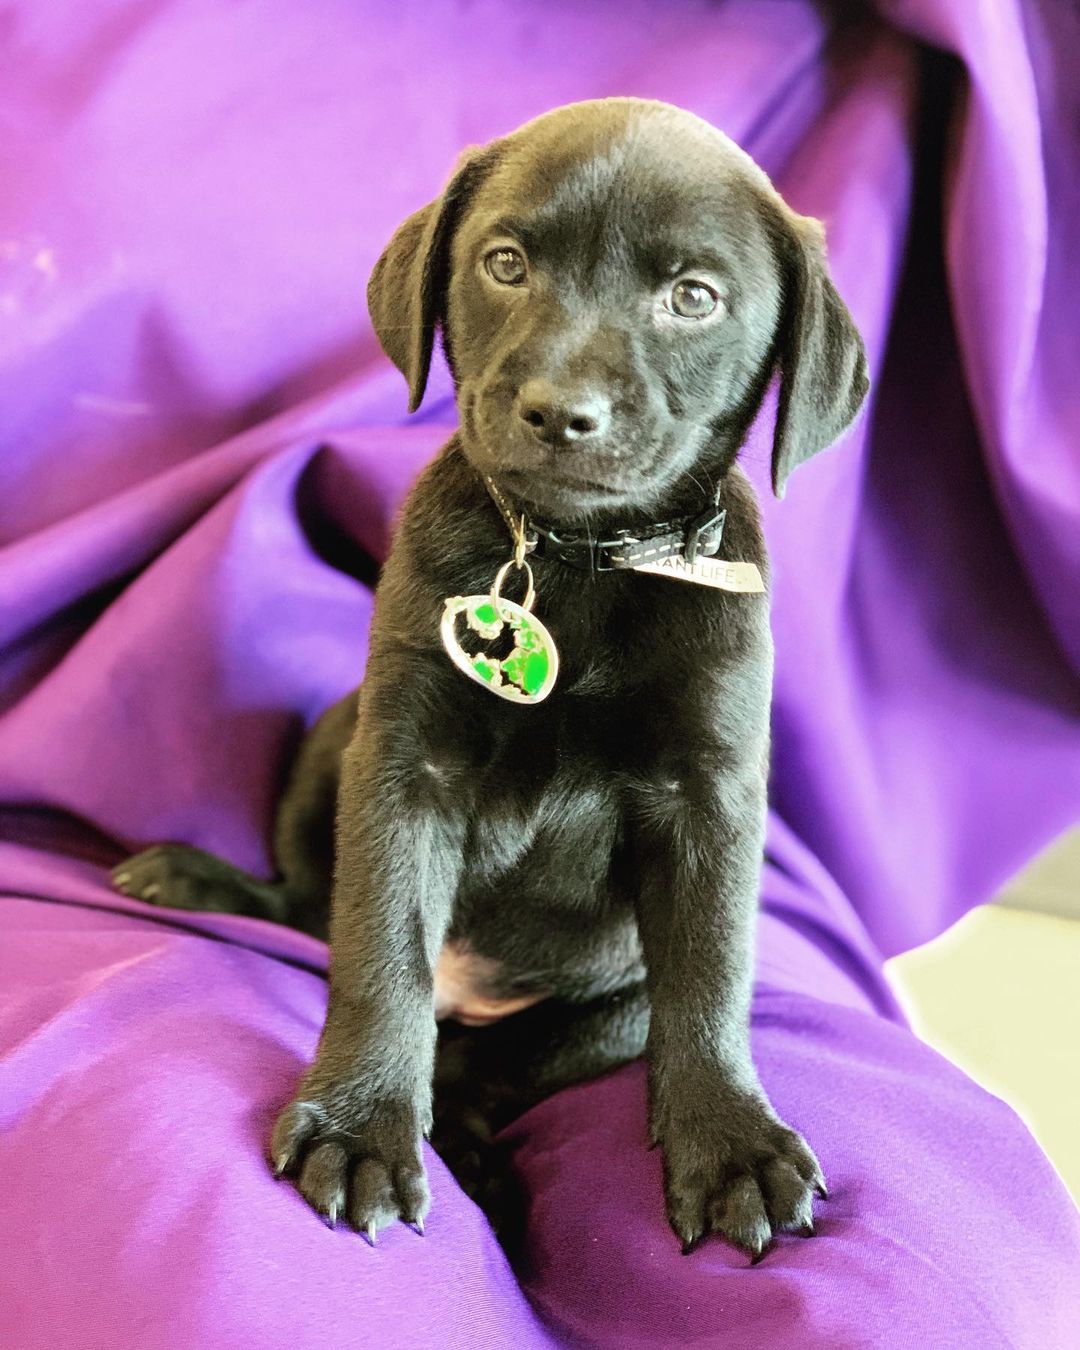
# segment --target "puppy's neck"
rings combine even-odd
[[[601,537],[623,531],[645,535],[656,532],[663,523],[691,519],[722,502],[726,483],[734,460],[733,454],[710,465],[699,464],[662,489],[635,500],[586,505],[566,504],[555,505],[534,499],[530,494],[494,477],[497,489],[512,509],[524,513],[530,521],[560,535]],[[488,476],[477,474],[482,482]]]

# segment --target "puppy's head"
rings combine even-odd
[[[826,270],[821,226],[788,210],[759,168],[724,135],[689,113],[658,103],[615,98],[560,108],[464,158],[442,196],[403,223],[375,267],[367,294],[377,336],[409,383],[412,410],[423,396],[436,326],[440,324],[457,389],[463,447],[471,462],[542,513],[563,522],[613,508],[648,509],[672,501],[680,483],[721,475],[740,445],[775,368],[781,380],[771,471],[778,496],[793,467],[835,440],[855,416],[867,388],[866,361],[858,333]]]

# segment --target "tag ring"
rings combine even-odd
[[[502,565],[495,577],[490,594],[491,603],[500,618],[506,619],[506,613],[500,608],[501,594],[501,587],[510,568],[521,568],[526,572],[528,584],[525,597],[520,603],[520,607],[527,612],[531,611],[535,598],[535,590],[532,569],[524,557],[519,563],[516,558],[511,558]]]

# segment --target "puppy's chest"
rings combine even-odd
[[[724,645],[697,605],[681,604],[677,587],[669,610],[659,604],[670,594],[664,582],[618,577],[592,591],[538,572],[537,611],[548,621],[561,653],[556,691],[544,702],[527,708],[469,692],[471,716],[453,719],[461,758],[470,762],[470,819],[465,871],[478,885],[511,878],[527,887],[546,885],[550,894],[568,895],[575,906],[602,887],[629,816],[654,784],[665,784],[693,769],[691,762],[713,742],[726,689],[714,672],[724,665]]]
[[[544,715],[545,709],[517,709],[517,725],[498,739],[491,755],[477,773],[471,831],[477,865],[487,872],[500,859],[508,863],[543,841],[560,840],[565,846],[573,836],[594,834],[599,821],[618,817],[619,783],[630,759],[620,710],[613,708],[571,708],[560,716]]]
[[[575,699],[620,702],[646,690],[658,709],[694,693],[694,673],[704,667],[722,665],[745,648],[747,621],[754,613],[723,594],[672,581],[633,574],[603,576],[595,588],[570,583],[549,591],[544,584],[548,574],[538,578],[535,612],[547,625],[560,651],[562,691]]]

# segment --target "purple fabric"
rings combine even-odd
[[[0,1341],[5,1346],[703,1346],[1074,1347],[1080,1318],[1080,1221],[1020,1120],[910,1035],[881,976],[881,958],[939,932],[1080,811],[1080,411],[1075,396],[1080,260],[1080,20],[1069,0],[897,0],[833,25],[813,0],[651,1],[439,4],[13,0],[0,15],[0,884]],[[360,300],[369,268],[398,220],[437,191],[458,151],[557,103],[618,92],[669,98],[713,119],[765,164],[795,207],[827,219],[834,272],[868,340],[875,384],[870,410],[844,444],[797,474],[781,504],[766,495],[766,415],[744,457],[761,490],[774,565],[777,662],[774,785],[754,1018],[757,1059],[778,1109],[814,1143],[832,1187],[814,1241],[785,1238],[756,1269],[719,1241],[684,1260],[663,1216],[658,1157],[645,1149],[643,1076],[638,1065],[544,1102],[511,1129],[531,1205],[529,1253],[512,1273],[479,1215],[429,1152],[436,1205],[424,1240],[400,1226],[371,1250],[352,1233],[327,1231],[262,1162],[268,1127],[313,1049],[325,1002],[323,946],[258,921],[163,914],[109,892],[105,867],[128,850],[165,838],[189,840],[265,874],[274,797],[301,730],[361,675],[373,570],[408,482],[454,423],[448,378],[440,368],[421,415],[406,423],[404,383],[379,355]]]

